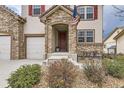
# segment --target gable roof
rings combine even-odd
[[[124,28],[120,33],[113,38],[114,40],[115,38],[115,40],[124,35]]]
[[[123,25],[122,27],[117,27],[111,32],[110,33],[105,39],[104,42],[109,39],[109,36],[110,38],[113,34],[114,33],[119,29],[124,29]]]
[[[0,9],[1,8],[8,12],[14,16],[15,16],[15,18],[24,23],[26,22],[26,19],[25,19],[16,13],[11,9],[4,5],[0,5]]]
[[[64,5],[54,5],[42,14],[41,15],[40,17],[43,17],[44,16],[51,11],[57,7],[61,7],[62,8],[63,7],[67,9],[71,12],[72,12],[74,11],[70,8]]]
[[[119,28],[117,27],[111,32],[110,33],[105,39],[104,42],[111,36],[112,36],[112,34]]]
[[[73,15],[73,10],[70,8],[64,5],[54,5],[42,14],[41,13],[40,18],[46,17],[45,18],[49,16],[50,15],[59,8],[60,8],[66,11],[68,14]],[[43,22],[42,19],[41,21]],[[78,13],[78,15],[79,15],[79,14]]]

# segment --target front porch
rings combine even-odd
[[[51,58],[49,57],[56,58],[56,56],[60,58],[61,55],[62,57],[65,55],[68,57],[72,57],[76,62],[77,60],[77,41],[76,37],[77,31],[77,24],[73,25],[71,24],[72,22],[72,18],[73,18],[72,16],[73,12],[71,10],[64,6],[56,6],[52,7],[49,11],[48,9],[40,18],[42,23],[43,22],[45,25],[45,33],[46,31],[45,38],[45,51],[46,59],[47,59]]]
[[[53,40],[50,42],[53,42],[52,48],[53,46],[52,52],[68,52],[68,25],[64,24],[56,24],[58,25],[54,25],[52,26],[53,30],[52,32],[53,36]]]

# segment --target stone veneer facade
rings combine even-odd
[[[88,52],[92,51],[96,51],[100,54],[102,54],[103,50],[103,44],[101,43],[92,43],[94,44],[90,43],[92,44],[77,44],[77,53],[80,52],[84,51]]]
[[[72,11],[67,8],[68,7],[60,6],[55,6],[54,8],[47,13],[40,16],[40,20],[45,24],[45,55],[47,59],[48,57],[48,56],[54,52],[53,49],[54,48],[53,43],[54,43],[53,38],[53,25],[62,24],[68,25],[68,51],[71,57],[75,60],[77,59],[77,55],[79,51],[95,51],[93,50],[100,52],[98,53],[102,53],[103,47],[102,42],[98,44],[94,42],[93,44],[78,44],[77,41],[77,25],[79,24],[74,25],[70,24],[72,23]],[[11,12],[3,7],[0,6],[0,33],[5,33],[3,34],[11,36],[11,59],[22,59],[26,58],[25,52],[26,52],[24,32],[23,27],[26,20],[17,15],[12,14]]]
[[[25,58],[24,43],[23,30],[23,26],[25,22],[25,20],[21,18],[21,17],[17,15],[12,13],[12,11],[10,11],[7,7],[3,6],[0,6],[0,33],[5,34],[3,35],[11,36],[11,58],[9,58],[14,60],[17,59]]]
[[[71,24],[72,20],[72,13],[71,11],[67,12],[69,11],[62,9],[64,8],[60,8],[63,6],[58,6],[58,9],[54,10],[52,10],[53,12],[51,15],[50,13],[48,17],[47,14],[45,17],[45,15],[41,17],[40,17],[42,22],[45,22],[45,32],[46,30],[45,39],[46,40],[45,43],[46,43],[45,46],[45,50],[46,56],[50,57],[49,56],[49,53],[50,55],[53,51],[54,53],[53,48],[53,41],[54,43],[53,39],[54,35],[53,37],[53,31],[52,26],[58,24],[67,24],[68,26],[68,45],[69,51],[68,51],[71,57],[74,57],[74,59],[77,59],[76,55],[77,56],[79,51],[97,51],[98,53],[102,53],[103,47],[102,43],[98,43],[98,44],[94,42],[95,43],[87,44],[78,44],[77,41],[77,25],[79,24],[73,25]]]
[[[54,44],[53,37],[53,31],[52,27],[53,25],[62,24],[68,25],[68,49],[69,55],[70,53],[73,57],[76,53],[77,55],[76,50],[76,45],[77,47],[76,40],[76,34],[77,28],[76,30],[77,25],[73,25],[71,24],[72,20],[72,16],[71,14],[72,12],[66,9],[64,11],[63,6],[59,6],[55,7],[57,8],[55,11],[53,10],[54,13],[50,14],[47,18],[46,15],[44,18],[44,16],[40,19],[43,21],[45,21],[45,32],[46,30],[45,39],[45,50],[46,56],[50,56],[48,55],[54,52],[53,50],[54,50],[53,42]]]

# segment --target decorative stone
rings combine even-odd
[[[25,54],[24,47],[21,43],[23,43],[24,39],[23,31],[23,27],[24,23],[16,17],[19,17],[14,14],[12,14],[12,12],[7,10],[6,7],[0,6],[0,33],[5,33],[6,35],[10,35],[11,37],[11,59],[15,60],[16,59],[25,58]]]

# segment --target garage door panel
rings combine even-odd
[[[45,45],[45,41],[44,37],[27,37],[27,58],[30,59],[44,59]]]
[[[10,36],[0,36],[0,59],[10,59],[10,52],[11,40]]]

